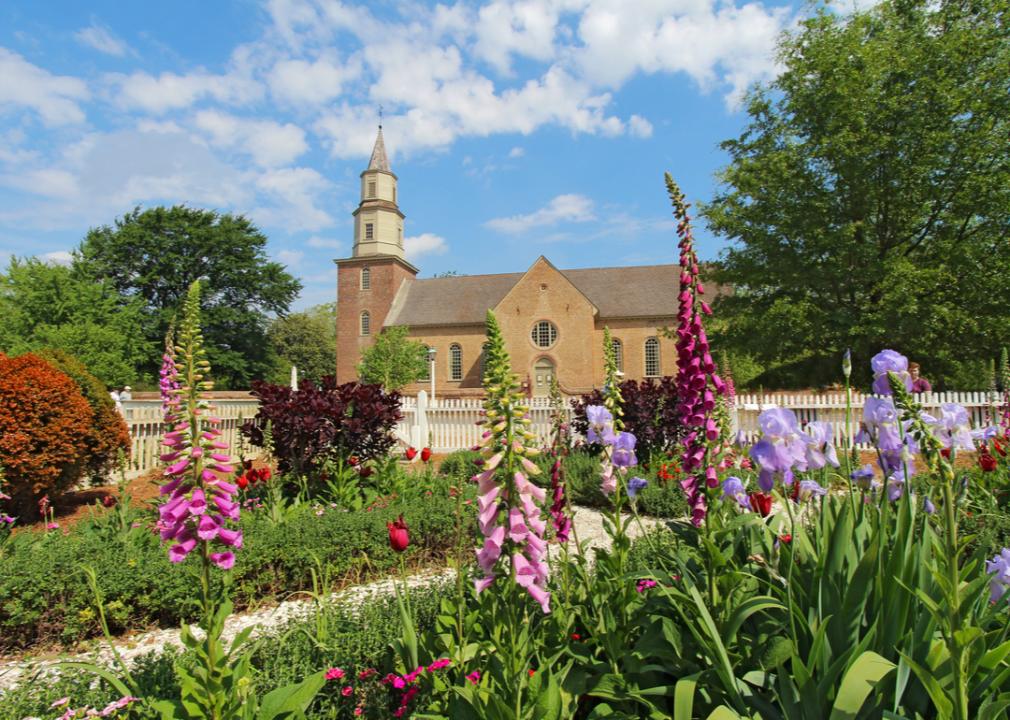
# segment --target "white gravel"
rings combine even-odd
[[[58,674],[58,663],[70,660],[94,662],[108,667],[114,664],[113,654],[104,642],[93,641],[96,647],[92,651],[62,656],[25,656],[0,662],[0,695],[31,675],[42,679]],[[314,600],[307,598],[284,601],[277,605],[245,613],[234,614],[225,622],[224,637],[227,642],[245,628],[254,627],[252,637],[264,635],[297,619],[309,617],[315,607]],[[126,662],[131,664],[141,657],[154,652],[161,652],[170,647],[181,647],[178,627],[116,638],[115,647]],[[603,514],[596,510],[579,507],[574,512],[575,533],[583,545],[589,550],[609,547],[610,539],[605,530]],[[393,577],[383,580],[347,588],[330,596],[327,601],[352,608],[360,606],[371,598],[393,594]],[[450,570],[432,570],[413,575],[408,580],[408,586],[415,587],[451,580],[455,571]],[[660,524],[658,520],[643,518],[640,524],[632,521],[628,529],[630,537],[640,536],[642,527],[649,529]]]

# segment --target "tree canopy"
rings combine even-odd
[[[69,268],[30,258],[22,260],[13,257],[0,279],[0,350],[10,355],[45,349],[62,350],[79,359],[91,373],[111,387],[137,383],[142,368],[156,353],[158,345],[148,342],[143,332],[143,305],[139,298],[122,297],[109,282],[95,282],[75,276]]]
[[[376,338],[374,344],[363,353],[361,362],[358,366],[358,374],[361,382],[381,384],[387,391],[398,390],[424,376],[428,366],[427,349],[422,343],[408,339],[409,329],[404,326],[395,326],[384,329]]]
[[[276,319],[269,325],[268,336],[273,351],[277,357],[277,367],[272,381],[281,384],[288,382],[291,366],[298,367],[299,377],[318,383],[325,376],[335,374],[336,336],[336,303],[329,303],[320,305]]]
[[[734,293],[720,300],[716,333],[734,353],[747,353],[774,369],[758,381],[800,384],[829,381],[838,375],[836,358],[848,347],[865,360],[883,346],[894,347],[922,363],[924,373],[942,385],[981,386],[985,365],[1010,338],[1010,314],[1004,310],[1010,287],[1010,51],[1005,0],[951,1],[886,0],[872,9],[846,16],[824,8],[783,39],[778,50],[783,72],[769,85],[756,88],[748,98],[749,123],[740,137],[722,143],[732,162],[720,172],[721,189],[703,211],[712,231],[733,241],[713,273],[716,280],[734,285]]]
[[[144,308],[144,335],[151,343],[159,343],[192,282],[202,278],[204,333],[209,358],[220,388],[248,387],[251,379],[266,377],[273,367],[266,335],[270,314],[284,315],[302,287],[280,263],[269,261],[266,255],[267,237],[245,217],[182,206],[136,209],[115,221],[114,225],[91,229],[75,253],[74,270],[79,277],[108,282],[121,293],[141,299]],[[152,353],[146,370],[154,376],[160,358]]]

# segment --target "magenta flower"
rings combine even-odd
[[[714,460],[719,450],[720,431],[714,416],[715,399],[727,393],[726,385],[717,373],[701,318],[712,311],[699,297],[704,294],[704,287],[699,281],[700,268],[694,247],[687,204],[679,188],[667,173],[666,183],[678,222],[681,273],[676,335],[677,367],[678,416],[686,431],[681,464],[686,477],[681,484],[687,495],[692,521],[696,526],[701,524],[707,512],[706,489],[719,485]]]

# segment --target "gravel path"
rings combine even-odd
[[[226,621],[224,637],[227,642],[245,628],[253,627],[253,637],[270,633],[272,629],[284,626],[291,621],[310,616],[314,606],[312,599],[294,599],[266,608],[246,613],[234,614]],[[13,687],[26,676],[50,677],[58,672],[56,666],[59,662],[69,660],[84,660],[110,666],[114,663],[112,652],[103,644],[91,652],[61,657],[28,657],[0,662],[0,698],[4,691]],[[171,646],[180,647],[179,627],[147,632],[115,640],[116,649],[128,663],[152,652],[160,652]],[[608,548],[611,541],[605,530],[602,513],[596,510],[579,507],[574,512],[575,529],[579,539],[587,549]],[[393,578],[388,578],[377,582],[347,588],[330,596],[331,602],[349,607],[358,607],[372,598],[393,594]],[[431,570],[411,576],[408,580],[408,586],[417,587],[450,580],[455,576],[452,570]],[[633,522],[627,530],[633,539],[641,534],[640,524]],[[642,518],[642,526],[649,529],[660,524],[658,520]]]

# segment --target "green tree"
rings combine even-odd
[[[284,315],[302,287],[279,263],[266,260],[266,236],[244,217],[181,206],[136,209],[109,225],[90,230],[75,254],[74,270],[80,277],[110,282],[121,294],[140,297],[144,305],[146,338],[153,343],[160,342],[192,283],[200,278],[204,297],[203,326],[209,358],[220,388],[246,388],[252,379],[265,377],[273,367],[266,335],[270,314]],[[146,370],[153,374],[157,369],[159,357],[152,353]]]
[[[425,374],[427,367],[427,350],[422,343],[408,339],[409,329],[405,326],[397,326],[384,329],[376,338],[375,343],[363,353],[362,359],[358,367],[358,374],[361,381],[380,384],[389,391],[398,390],[405,385],[416,381]]]
[[[299,377],[318,382],[325,376],[335,374],[336,332],[336,303],[328,303],[276,319],[269,325],[268,336],[272,349],[278,360],[273,382],[284,383],[289,379],[291,366],[298,367]]]
[[[870,10],[845,16],[824,8],[783,39],[778,50],[783,72],[769,85],[755,89],[748,98],[749,124],[738,138],[722,143],[732,160],[719,176],[723,186],[703,211],[712,231],[733,241],[713,273],[715,280],[734,285],[734,293],[719,300],[719,341],[781,371],[756,378],[765,384],[823,382],[837,378],[837,359],[847,346],[863,361],[884,346],[894,347],[922,363],[924,373],[942,386],[984,383],[984,359],[1010,338],[1010,315],[1004,310],[1010,287],[1010,48],[1007,38],[1007,0],[980,0],[972,3],[917,0],[886,0]]]
[[[62,350],[77,358],[102,382],[110,386],[137,385],[142,379],[153,383],[153,376],[142,378],[143,369],[155,352],[156,346],[145,339],[143,307],[139,298],[123,297],[109,282],[88,280],[75,276],[69,268],[46,263],[33,258],[23,259],[13,258],[0,279],[0,349],[10,355],[45,349]]]

